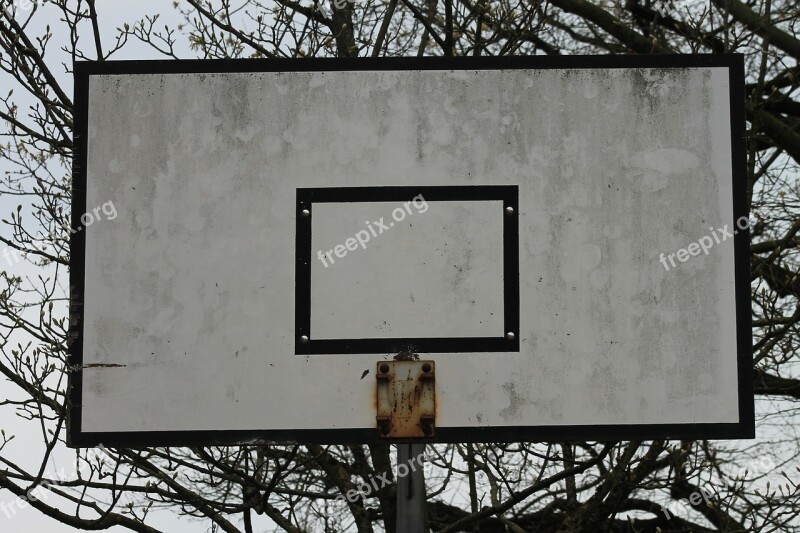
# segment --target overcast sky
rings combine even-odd
[[[116,29],[126,22],[131,25],[145,16],[160,13],[160,23],[175,26],[181,21],[173,6],[172,0],[104,0],[98,3],[98,13],[105,50],[115,43]],[[38,465],[42,454],[42,441],[37,422],[28,422],[15,416],[10,408],[0,409],[0,429],[17,437],[2,451],[3,455],[27,466]],[[69,41],[64,22],[59,22],[59,11],[43,2],[37,12],[29,30],[30,34],[42,36],[47,25],[53,30],[53,38],[48,48],[47,58],[62,87],[68,94],[72,94],[72,76],[61,64],[70,65],[70,58],[59,49]],[[53,520],[30,508],[21,509],[17,500],[10,492],[0,490],[0,503],[5,503],[12,517],[0,510],[0,532],[35,532],[40,533],[78,531],[73,528]],[[207,532],[207,523],[176,516],[172,511],[152,512],[153,521],[147,520],[151,526],[170,532]],[[74,455],[65,449],[56,453],[47,470],[45,477],[57,478],[60,472],[69,477],[75,472]],[[127,46],[114,59],[151,59],[157,57],[148,46],[130,40]],[[8,260],[0,256],[0,269],[21,275],[39,275],[42,269],[27,264],[23,261]],[[1,73],[0,78],[0,94],[7,95],[10,90],[15,89],[14,99],[20,105],[30,102],[7,74]],[[8,218],[20,202],[20,197],[0,194],[0,218]],[[6,398],[17,389],[4,380],[0,380],[0,397]],[[27,15],[25,9],[30,7],[29,0],[10,0],[18,6],[17,19]],[[89,49],[90,27],[84,24],[82,30],[84,49]],[[6,239],[10,237],[9,226],[1,225],[0,232]],[[0,170],[4,173],[10,170],[9,163],[0,160]],[[67,289],[67,271],[62,270],[61,286]],[[184,47],[182,57],[191,57],[189,50]],[[129,531],[125,528],[116,527],[109,531]],[[70,513],[74,507],[63,508]],[[57,498],[53,497],[47,501],[55,502]]]
[[[133,24],[148,14],[161,13],[160,25],[175,26],[181,21],[170,0],[102,0],[99,4],[99,17],[105,49],[110,48],[115,41],[116,29],[126,23]],[[38,432],[38,424],[25,421],[14,416],[11,409],[0,410],[0,427],[8,434],[16,434],[16,439],[1,453],[26,466],[37,465],[42,453],[42,440]],[[62,87],[69,95],[72,91],[72,76],[60,64],[70,62],[68,55],[58,52],[69,36],[64,31],[64,24],[58,21],[59,14],[56,9],[45,4],[40,9],[30,29],[31,34],[41,35],[48,24],[55,32],[47,55]],[[0,509],[0,532],[55,532],[78,531],[46,517],[31,509],[19,509],[16,501],[15,513],[10,519]],[[151,525],[166,532],[206,532],[209,525],[204,521],[191,521],[167,511],[155,512]],[[73,456],[66,448],[55,454],[45,474],[49,477],[57,477],[59,472],[74,473]],[[157,57],[154,51],[145,45],[131,41],[115,59],[151,59]],[[8,263],[0,254],[0,270],[6,270],[23,275],[38,275],[42,269],[32,267],[23,262]],[[3,195],[0,199],[0,218],[7,218],[20,201],[18,197]],[[4,96],[14,87],[9,76],[3,73],[0,77],[0,95]],[[6,382],[0,379],[0,398],[5,398],[16,390]],[[0,491],[0,503],[11,504],[16,499],[7,491]],[[83,41],[88,44],[90,28],[85,24],[82,29]],[[28,102],[18,90],[15,94],[15,100],[21,104]],[[10,238],[9,228],[0,224],[0,234]],[[182,57],[193,57],[185,46],[179,53]],[[0,171],[4,172],[9,170],[8,164],[0,159]],[[11,0],[21,6],[26,6],[30,0]],[[62,286],[66,288],[66,271],[62,271]],[[759,433],[763,435],[770,428],[759,428]],[[115,528],[111,531],[128,531],[122,528]],[[737,444],[732,441],[731,448]],[[91,49],[86,43],[84,48]]]

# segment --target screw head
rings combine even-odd
[[[310,215],[311,214],[309,209],[303,209],[301,212],[302,216],[305,217],[309,217]]]
[[[388,364],[384,364],[386,363],[382,364],[381,363],[380,370],[383,373],[388,373],[390,369]]]
[[[509,340],[514,340],[515,338],[515,333],[513,332],[508,332],[506,335],[506,339]]]
[[[510,215],[514,214],[515,210],[513,207],[509,206],[505,208],[505,210],[508,215]]]
[[[303,343],[308,343],[309,341],[309,337],[305,335],[303,335],[300,337],[300,341]]]
[[[430,372],[432,370],[432,366],[428,363],[424,363],[422,366],[422,371],[426,373]]]

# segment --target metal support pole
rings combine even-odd
[[[425,504],[426,500],[423,464],[423,456],[426,444],[397,444],[397,469],[396,473],[397,485],[397,508],[396,533],[425,533]]]

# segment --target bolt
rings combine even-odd
[[[506,335],[506,339],[509,340],[514,340],[515,336],[514,332],[508,332]]]
[[[300,338],[301,342],[304,343],[308,343],[309,341],[309,337],[305,335],[302,335]]]
[[[431,435],[433,431],[433,429],[430,423],[428,422],[422,422],[422,430],[425,435]]]
[[[422,368],[423,372],[427,373],[431,371],[432,369],[431,365],[428,363],[424,363],[422,366]]]
[[[388,373],[390,369],[388,364],[384,364],[381,364],[380,369],[381,373]]]
[[[302,216],[305,217],[309,217],[310,215],[311,214],[309,209],[303,209],[302,212]]]
[[[390,424],[387,422],[381,422],[379,426],[379,431],[383,434],[385,435],[389,433],[390,429]]]
[[[509,206],[510,207],[506,207],[506,212],[509,216],[510,215],[514,214],[515,211],[513,207]]]

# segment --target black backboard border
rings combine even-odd
[[[734,196],[732,226],[738,218],[749,215],[746,193],[746,146],[744,60],[741,54],[676,55],[526,56],[487,57],[250,59],[75,62],[74,67],[74,136],[72,202],[73,228],[80,228],[80,217],[86,210],[86,168],[90,78],[99,75],[260,72],[429,70],[578,69],[679,68],[722,68],[728,71],[730,101],[732,177]],[[734,240],[736,318],[737,322],[738,394],[739,422],[728,423],[525,426],[457,427],[437,426],[435,442],[604,441],[660,439],[739,439],[755,437],[750,298],[749,231],[743,229]],[[376,428],[299,430],[274,428],[238,431],[214,430],[151,432],[85,432],[82,427],[83,307],[85,284],[85,231],[71,234],[70,267],[70,326],[68,336],[68,425],[67,442],[70,447],[113,446],[140,448],[155,446],[193,446],[251,444],[258,442],[372,443],[381,441]]]

